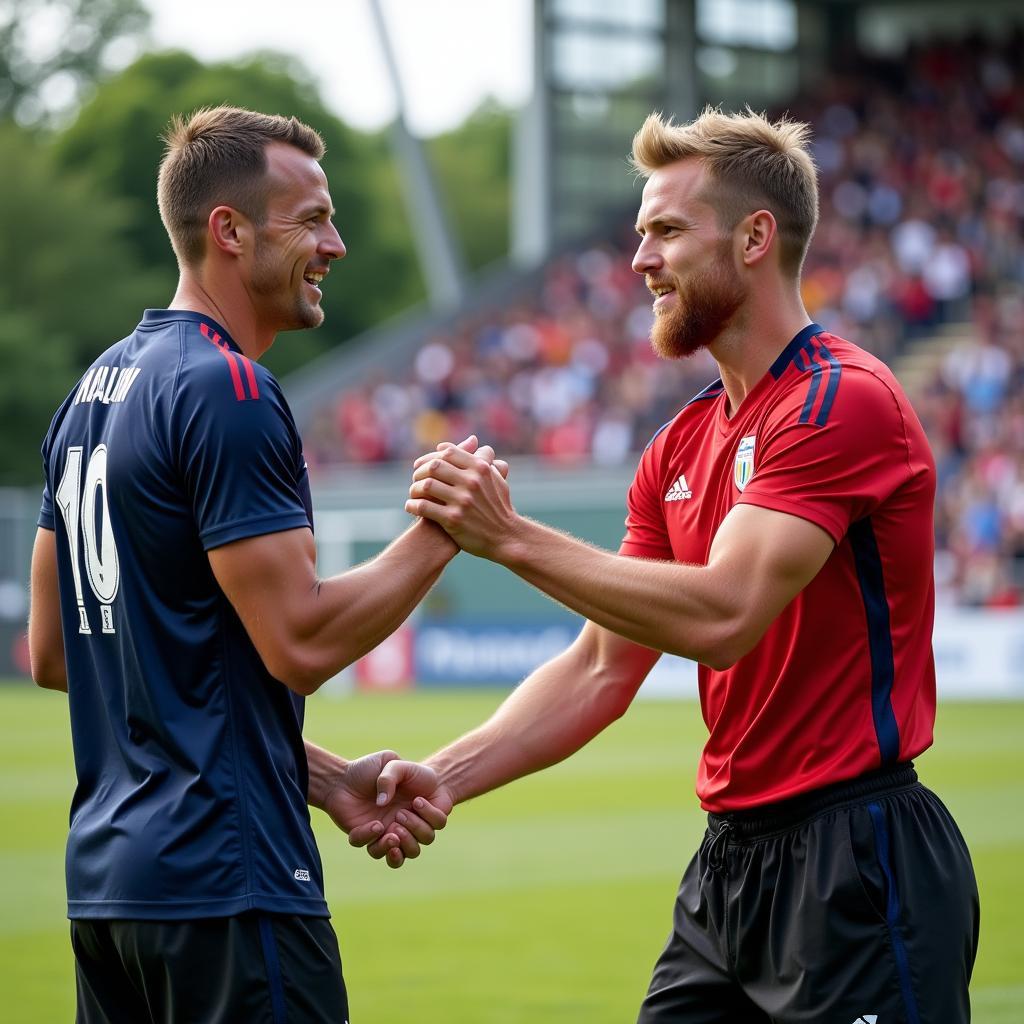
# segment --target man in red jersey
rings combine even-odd
[[[443,796],[456,803],[563,759],[623,713],[662,650],[698,661],[702,713],[710,732],[698,770],[697,789],[709,828],[681,883],[672,935],[656,966],[640,1022],[956,1022],[969,1020],[968,988],[978,937],[977,891],[968,851],[953,820],[909,764],[931,744],[936,692],[932,652],[934,463],[921,425],[896,379],[882,362],[810,321],[800,297],[800,268],[817,219],[817,185],[806,125],[710,110],[685,126],[651,115],[633,141],[633,164],[647,179],[636,227],[641,239],[633,264],[655,296],[652,343],[660,356],[677,359],[707,346],[722,374],[655,435],[644,453],[628,496],[627,532],[617,555],[595,548],[515,513],[502,476],[473,454],[449,447],[418,459],[407,510],[441,524],[465,550],[500,563],[589,620],[572,647],[534,672],[486,723],[428,759],[443,781]],[[383,792],[415,768],[396,762],[384,768]]]

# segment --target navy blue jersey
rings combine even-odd
[[[59,585],[77,785],[71,811],[66,866],[70,918],[175,919],[233,915],[249,909],[326,916],[321,867],[306,804],[308,773],[302,738],[303,700],[270,675],[211,570],[206,551],[242,538],[312,525],[308,478],[297,429],[278,384],[268,371],[244,357],[222,327],[198,313],[150,309],[137,329],[98,358],[56,413],[43,446],[46,487],[38,525],[56,531]]]

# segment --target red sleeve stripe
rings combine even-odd
[[[258,398],[254,373],[249,361],[243,357],[239,357],[230,349],[217,332],[212,332],[207,323],[201,323],[200,328],[202,335],[213,344],[227,362],[231,374],[236,400],[244,401],[247,397],[243,388],[242,380],[237,359],[242,358],[245,364],[250,388],[251,397]]]
[[[259,393],[255,373],[251,361],[243,355],[238,356],[244,368],[249,389],[249,395],[251,399],[259,399]]]

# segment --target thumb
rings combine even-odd
[[[398,786],[401,782],[400,769],[402,762],[395,760],[388,760],[385,764],[377,779],[376,786],[377,791],[376,802],[378,807],[386,806],[394,797]]]
[[[421,763],[401,760],[395,760],[386,765],[377,778],[377,806],[385,806],[393,799],[398,788],[403,786],[406,795],[430,796],[438,786],[438,776],[433,769]]]

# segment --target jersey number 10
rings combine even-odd
[[[85,470],[84,488],[82,481],[83,447],[77,446],[68,448],[64,471],[54,496],[64,519],[70,550],[70,558],[79,617],[79,633],[92,634],[83,598],[80,555],[84,553],[84,563],[90,587],[100,605],[101,628],[103,633],[111,634],[115,632],[111,605],[118,591],[119,579],[119,561],[110,521],[106,479],[107,463],[107,448],[101,444],[93,450]],[[97,517],[97,506],[101,500],[102,514]]]

